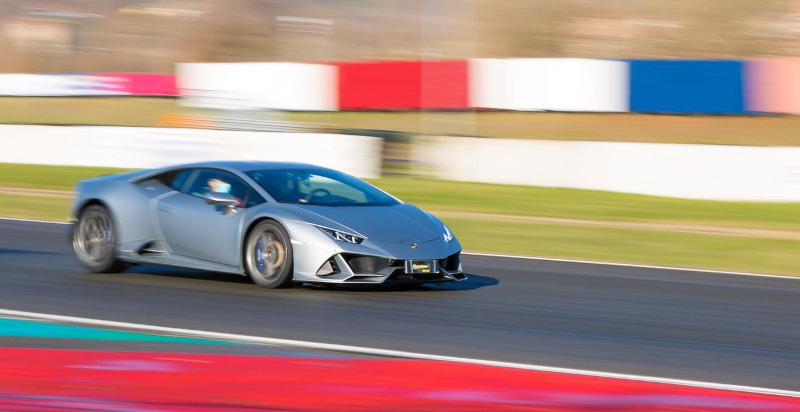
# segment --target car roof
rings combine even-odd
[[[234,170],[245,172],[257,170],[284,169],[327,169],[322,167],[304,163],[292,162],[249,161],[208,161],[188,164],[178,165],[170,167],[170,169],[197,168],[207,167]]]

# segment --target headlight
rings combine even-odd
[[[444,241],[448,243],[452,241],[454,237],[452,233],[446,225],[443,225],[443,234],[442,234]]]
[[[314,226],[322,231],[327,234],[335,240],[340,241],[351,243],[358,244],[362,243],[366,238],[360,236],[328,228],[319,226]]]

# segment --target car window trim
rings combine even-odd
[[[187,183],[192,180],[192,178],[194,175],[194,169],[188,168],[181,168],[179,169],[174,169],[172,170],[176,172],[173,179],[176,179],[178,175],[179,175],[184,171],[188,170],[189,171],[189,175],[183,183],[182,187],[177,189],[173,188],[172,187],[171,185],[167,186],[171,189],[175,191],[182,192],[187,188]]]
[[[193,168],[192,167],[190,176],[188,177],[186,181],[181,188],[177,190],[180,193],[185,194],[191,196],[188,192],[188,190],[194,182],[200,172],[200,168]]]

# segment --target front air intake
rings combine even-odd
[[[345,254],[343,257],[354,274],[370,274],[377,273],[395,263],[393,259],[370,256],[350,255]]]
[[[439,267],[443,269],[448,272],[458,272],[460,267],[460,252],[449,256],[447,258],[439,260]]]
[[[331,257],[320,267],[316,273],[317,276],[328,276],[336,274],[341,273],[341,271],[338,265],[333,257]]]

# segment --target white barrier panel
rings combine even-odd
[[[527,111],[596,112],[629,112],[629,63],[621,61],[563,58],[538,58],[536,59],[474,59],[470,61],[470,98],[472,107]]]
[[[260,160],[302,162],[328,167],[362,178],[380,178],[382,141],[376,137],[312,133],[281,133],[162,128],[133,128],[119,127],[2,125],[0,129],[0,162],[38,164],[132,168],[153,168],[176,164],[213,160]]]
[[[583,59],[550,59],[551,81],[550,110],[557,111],[604,112],[624,112],[629,111],[629,63],[622,61]]]
[[[176,69],[182,104],[194,107],[229,109],[258,109],[328,111],[338,110],[337,81],[337,67],[320,64],[292,63],[274,62],[276,63],[190,63],[178,64]]]
[[[283,110],[333,111],[338,109],[337,80],[337,67],[319,64],[289,63],[256,63],[254,69],[257,74],[257,81],[256,86],[259,92],[260,107]]]
[[[0,95],[5,96],[105,96],[126,95],[130,94],[125,91],[126,84],[120,83],[122,79],[100,75],[80,74],[0,74]]]
[[[204,108],[233,109],[253,109],[258,108],[255,80],[249,76],[253,72],[248,69],[247,64],[239,63],[190,63],[176,65],[176,80],[182,105]]]
[[[508,109],[505,96],[505,84],[506,76],[505,69],[506,65],[504,59],[470,59],[468,67],[469,84],[468,88],[469,94],[469,103],[471,107],[491,109]]]
[[[415,148],[415,157],[434,177],[449,180],[572,188],[635,193],[648,195],[698,199],[800,202],[800,147],[762,147],[596,142],[522,140],[452,137],[427,139]]]

